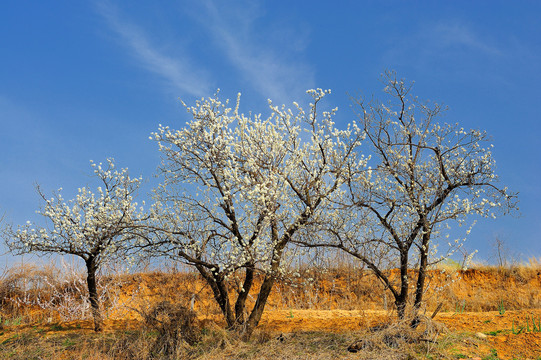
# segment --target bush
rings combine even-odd
[[[154,353],[169,355],[176,355],[181,348],[183,341],[190,345],[194,345],[201,340],[201,333],[196,325],[196,313],[181,304],[171,304],[168,300],[157,304],[148,311],[142,311],[143,318],[146,325],[157,332],[157,337],[152,349]]]

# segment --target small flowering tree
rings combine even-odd
[[[103,323],[100,307],[96,275],[103,263],[114,258],[122,258],[131,248],[132,240],[142,234],[147,216],[134,200],[142,178],[130,178],[127,169],[114,170],[114,160],[108,159],[106,165],[92,163],[94,173],[102,183],[95,194],[85,187],[79,189],[76,197],[66,202],[61,195],[60,189],[48,200],[38,186],[38,192],[45,203],[44,208],[37,212],[48,221],[48,227],[38,227],[29,222],[15,230],[9,227],[6,236],[6,242],[12,252],[21,254],[34,252],[56,254],[71,254],[82,258],[86,264],[89,299],[94,320],[95,331],[102,331]]]
[[[353,212],[345,213],[328,233],[332,234],[332,246],[341,248],[366,264],[393,294],[399,318],[404,318],[409,294],[411,273],[407,270],[415,268],[416,278],[414,288],[413,313],[420,307],[425,289],[426,270],[429,265],[446,257],[449,253],[436,257],[434,253],[435,239],[449,237],[446,231],[453,222],[461,226],[473,217],[495,217],[499,213],[506,213],[516,208],[516,196],[497,184],[494,161],[490,150],[489,139],[485,132],[474,130],[467,131],[457,125],[439,124],[435,120],[444,110],[439,104],[422,103],[410,94],[411,87],[402,80],[397,80],[394,72],[387,72],[384,78],[386,83],[385,92],[389,97],[388,103],[366,102],[361,98],[355,101],[358,110],[359,126],[366,135],[366,142],[371,148],[372,160],[368,162],[369,168],[349,183],[349,203]],[[400,274],[397,282],[393,282],[386,269],[397,268]],[[461,241],[447,242],[451,251],[460,246]]]
[[[332,199],[340,193],[349,176],[364,164],[364,160],[357,158],[355,150],[361,139],[357,129],[337,130],[332,120],[335,110],[318,114],[318,103],[328,93],[319,89],[307,92],[314,98],[308,114],[297,105],[297,112],[270,104],[271,114],[266,120],[261,115],[245,116],[239,112],[239,97],[233,110],[216,97],[200,101],[193,107],[186,107],[192,119],[182,130],[173,130],[163,126],[150,138],[158,142],[163,158],[161,169],[164,181],[156,191],[155,218],[159,223],[158,237],[153,239],[153,248],[195,267],[209,285],[230,329],[235,329],[248,338],[259,322],[275,279],[283,273],[289,245],[300,229],[315,226],[331,215]],[[250,293],[254,291],[254,278],[259,274],[263,280],[256,292],[255,304],[248,310],[246,303]],[[236,284],[231,280],[242,279]]]

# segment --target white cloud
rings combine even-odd
[[[210,83],[208,74],[205,70],[195,67],[187,56],[182,58],[175,58],[164,53],[158,50],[141,29],[120,17],[117,10],[111,5],[107,3],[100,3],[98,6],[98,11],[106,20],[109,25],[130,49],[139,62],[148,70],[160,76],[168,82],[176,91],[180,91],[181,93],[199,97],[211,95],[213,91]]]
[[[383,61],[394,66],[401,65],[410,65],[421,71],[429,67],[433,69],[441,69],[448,72],[463,73],[473,64],[483,62],[487,66],[500,60],[507,55],[502,49],[501,39],[493,39],[489,35],[480,33],[473,26],[457,20],[443,20],[435,22],[422,24],[415,30],[410,33],[401,33],[391,40],[392,44],[383,56]]]
[[[278,103],[289,103],[296,99],[308,89],[314,87],[314,76],[312,67],[302,61],[300,52],[305,48],[306,36],[302,35],[302,31],[280,29],[278,38],[270,40],[273,34],[265,33],[263,27],[256,22],[262,11],[256,2],[229,1],[223,4],[209,0],[201,1],[204,6],[203,12],[195,15],[206,28],[229,60],[247,82],[261,95]],[[257,39],[254,34],[260,35]]]
[[[496,46],[491,45],[477,34],[467,25],[457,22],[443,22],[435,25],[432,30],[427,32],[434,44],[440,47],[449,47],[458,45],[483,52],[490,55],[498,55],[502,53]]]

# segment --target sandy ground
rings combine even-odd
[[[490,349],[496,349],[499,358],[504,359],[522,358],[535,359],[541,358],[541,332],[533,332],[532,317],[538,325],[541,318],[541,310],[506,311],[502,316],[497,312],[440,313],[433,320],[444,325],[449,331],[488,334],[486,338],[474,343],[458,340],[456,344],[457,353],[471,354],[476,353],[490,353]],[[329,331],[336,332],[356,330],[387,322],[390,315],[384,311],[357,311],[335,310],[324,311],[306,310],[280,310],[265,313],[261,322],[261,327],[274,332],[316,331]],[[517,335],[512,332],[512,327],[516,333],[521,326],[526,327],[527,321],[529,325],[529,333],[527,328]]]
[[[471,271],[461,273],[461,278],[447,287],[443,294],[451,299],[447,310],[463,302],[467,304],[466,312],[440,311],[433,320],[445,328],[457,358],[481,359],[492,352],[497,352],[499,359],[541,359],[541,328],[541,297],[541,271],[524,278],[508,276],[502,279],[496,272]],[[366,299],[350,296],[351,283],[341,284],[339,279],[326,285],[335,292],[325,291],[324,287],[319,288],[318,299],[314,302],[316,310],[287,309],[287,302],[278,301],[287,296],[279,291],[273,293],[259,326],[262,331],[278,334],[283,333],[319,331],[333,332],[357,331],[394,320],[395,314],[380,310],[343,310],[339,306],[353,302],[366,303]],[[191,294],[199,294],[194,308],[200,315],[202,324],[215,321],[221,322],[210,292],[201,281],[194,280],[188,282],[181,276],[176,280],[166,275],[144,274],[130,277],[122,289],[126,295],[121,299],[132,308],[138,308],[140,302],[153,302],[170,299],[158,294],[181,295],[189,301]],[[0,344],[12,334],[25,328],[43,328],[45,336],[61,332],[91,332],[93,327],[92,320],[55,324],[43,324],[23,326],[9,326],[0,331]],[[115,330],[140,328],[136,312],[117,314],[117,320],[106,320],[106,329]],[[525,310],[509,310],[502,314],[496,311],[480,311],[494,308],[501,301],[505,301],[507,308],[521,308]],[[445,282],[445,276],[436,274],[433,279],[436,284]],[[434,299],[426,302],[431,306],[442,300],[433,295]],[[322,302],[328,300],[330,310],[321,309]],[[366,298],[373,298],[375,294],[367,293]],[[533,318],[536,323],[536,330],[531,322]],[[177,298],[172,296],[171,301],[175,302]],[[490,308],[482,304],[492,304]],[[377,301],[382,300],[376,296]]]
[[[434,319],[438,324],[443,324],[447,332],[457,332],[456,342],[452,342],[455,353],[467,355],[471,359],[482,359],[476,354],[490,354],[493,348],[497,353],[499,359],[541,359],[541,332],[533,331],[532,318],[538,323],[541,318],[541,309],[534,310],[506,311],[502,316],[497,312],[488,312],[440,313]],[[304,331],[316,331],[339,332],[360,330],[389,321],[391,314],[385,311],[309,310],[272,310],[264,313],[259,329],[277,334]],[[49,335],[61,332],[92,332],[92,321],[75,321],[61,324],[62,329],[56,332],[52,326],[43,326]],[[138,320],[130,320],[106,320],[106,329],[113,330],[139,328]],[[22,326],[6,328],[0,338],[0,343],[14,331],[22,330]],[[513,326],[516,333],[520,327],[526,327],[519,334],[512,333]],[[203,323],[211,320],[202,318]],[[485,334],[486,338],[481,335],[475,335],[479,333]],[[529,332],[526,326],[528,320]],[[464,333],[468,336],[459,336]]]

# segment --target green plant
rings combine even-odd
[[[77,344],[73,339],[67,338],[62,342],[62,346],[64,346],[66,348],[71,347]]]
[[[51,328],[54,331],[60,331],[64,330],[64,326],[63,328],[62,325],[58,324],[53,324]]]
[[[501,329],[503,330],[498,330],[485,332],[486,335],[497,336],[498,334],[507,332],[509,330],[505,330]]]
[[[498,309],[499,315],[503,315],[505,312],[506,311],[504,305],[503,300],[501,300],[498,304]]]
[[[515,328],[515,324],[513,319],[512,326],[512,333],[516,335],[523,331],[524,327],[518,327],[517,328],[516,330]],[[517,325],[518,326],[518,323]]]
[[[490,349],[490,354],[485,357],[481,358],[484,360],[499,360],[498,354],[496,349]]]
[[[517,322],[517,328],[515,328],[515,324],[513,319],[512,326],[512,330],[511,328],[512,333],[516,335],[521,333],[524,332],[541,332],[541,316],[538,317],[538,319],[537,323],[532,313],[531,317],[532,323],[532,328],[530,328],[530,325],[529,318],[526,318],[526,326],[522,325],[521,327]]]
[[[541,316],[538,317],[538,322],[536,325],[535,319],[533,315],[533,314],[531,315],[533,327],[533,332],[541,332]]]
[[[285,317],[289,318],[293,318],[294,316],[291,309],[290,310],[290,311],[288,315]]]
[[[462,313],[463,313],[465,309],[466,302],[467,301],[463,300],[462,301],[455,304],[455,314]]]
[[[4,326],[14,326],[21,325],[22,319],[21,317],[18,317],[14,319],[8,319],[0,317],[0,328],[2,328]]]

